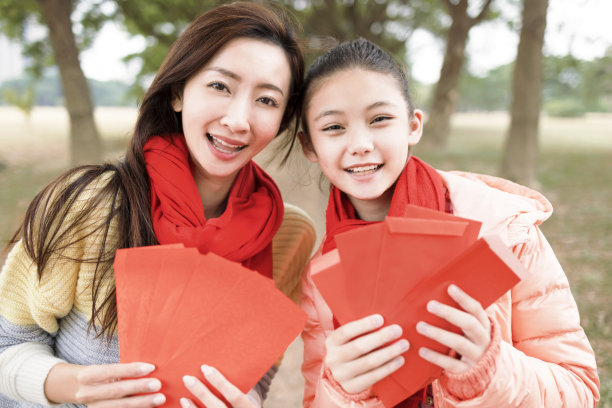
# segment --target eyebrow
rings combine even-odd
[[[314,122],[315,121],[327,116],[337,115],[341,115],[343,112],[339,110],[327,110],[322,112],[314,118]],[[383,101],[377,101],[367,106],[365,110],[368,111],[378,107],[385,106],[392,106],[393,104],[389,102]]]
[[[213,66],[205,70],[216,71],[220,73],[225,76],[229,77],[235,80],[241,80],[241,77],[235,73],[224,68],[220,67]],[[278,92],[284,96],[282,89],[275,85],[270,83],[261,83],[257,85],[257,88],[261,88],[273,90]]]

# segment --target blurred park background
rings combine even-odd
[[[503,176],[539,189],[551,200],[556,212],[542,227],[564,267],[581,312],[582,322],[595,350],[602,384],[602,407],[612,407],[612,306],[608,297],[612,289],[612,252],[609,239],[612,229],[612,32],[608,23],[612,12],[611,0],[285,0],[281,3],[302,26],[301,36],[309,62],[337,40],[365,37],[379,44],[405,63],[410,76],[415,103],[426,112],[425,136],[415,153],[442,170],[457,169]],[[14,231],[33,196],[54,177],[72,165],[118,159],[122,155],[136,117],[139,100],[173,41],[194,17],[222,2],[199,0],[0,0],[0,238],[3,246]],[[296,152],[284,170],[280,168],[272,145],[257,158],[277,180],[286,200],[307,210],[316,224],[319,240],[323,232],[326,197],[317,172]],[[303,382],[299,373],[301,346],[299,338],[290,346],[265,407],[299,407]]]

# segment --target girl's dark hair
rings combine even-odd
[[[307,109],[313,94],[323,81],[337,72],[349,69],[358,69],[369,70],[384,74],[389,74],[396,79],[408,106],[410,117],[414,112],[414,107],[410,96],[407,76],[401,64],[396,61],[391,55],[370,41],[362,39],[344,42],[332,48],[317,58],[309,68],[304,82],[301,100],[301,127],[306,137],[310,139],[306,116]]]
[[[100,248],[95,259],[69,258],[70,262],[95,264],[95,273],[91,289],[93,298],[92,317],[88,326],[99,336],[105,333],[109,339],[116,328],[117,320],[115,290],[106,292],[104,281],[112,277],[112,265],[116,249],[157,244],[150,215],[149,180],[144,160],[143,147],[151,136],[182,132],[181,116],[172,109],[171,103],[176,92],[182,92],[185,83],[194,75],[227,43],[236,38],[252,38],[276,44],[284,50],[291,69],[290,98],[279,129],[279,134],[290,127],[299,109],[299,92],[304,74],[304,58],[293,27],[293,23],[279,7],[245,2],[238,2],[217,7],[203,14],[193,21],[172,46],[143,99],[133,134],[124,159],[115,164],[83,166],[70,170],[55,180],[34,198],[27,211],[23,223],[12,238],[10,244],[22,239],[26,251],[38,268],[39,277],[48,272],[51,257],[68,258],[65,250],[92,235],[101,236]],[[105,172],[111,172],[107,182],[96,190],[90,189]],[[106,241],[110,228],[116,229],[117,242]],[[102,221],[98,222],[100,208],[111,208]],[[84,202],[81,194],[88,190],[95,193]]]

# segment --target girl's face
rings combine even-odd
[[[393,192],[392,188],[407,162],[409,146],[418,143],[422,132],[422,113],[418,110],[410,118],[409,108],[402,94],[396,79],[390,75],[356,68],[338,72],[319,83],[306,108],[306,117],[311,138],[311,145],[305,144],[305,151],[308,159],[319,164],[323,172],[330,182],[346,194],[362,217],[362,210],[378,212],[382,209],[388,210]]]
[[[203,177],[208,180],[232,182],[240,169],[269,143],[277,134],[289,97],[291,74],[289,63],[282,48],[270,43],[250,38],[236,38],[221,48],[205,66],[187,81],[181,94],[172,101],[173,109],[182,115],[183,129],[190,156],[196,167],[196,179]]]

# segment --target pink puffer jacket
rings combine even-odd
[[[433,383],[435,408],[510,407],[548,408],[559,407],[575,408],[596,406],[599,399],[599,380],[593,351],[581,326],[578,310],[570,290],[568,281],[552,250],[538,226],[552,214],[552,207],[545,197],[530,189],[496,177],[454,172],[440,172],[450,193],[455,215],[482,221],[481,234],[497,233],[512,249],[529,272],[529,276],[486,310],[494,325],[492,345],[476,367],[465,373],[454,377],[444,375]],[[323,365],[325,350],[325,338],[333,331],[332,314],[307,272],[304,276],[302,307],[308,315],[308,322],[302,336],[304,344],[304,361],[302,370],[306,383],[303,406],[315,408],[352,407],[383,408],[382,404],[368,389],[358,395],[346,393],[333,379]]]

